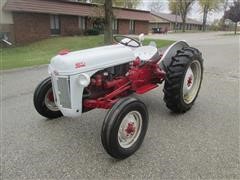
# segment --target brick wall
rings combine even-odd
[[[21,44],[47,38],[50,36],[50,19],[49,15],[45,14],[29,13],[14,13],[13,15],[14,23],[15,41],[17,44]]]
[[[50,25],[50,16],[49,14],[27,13],[14,13],[13,20],[14,18],[14,32],[15,42],[18,44],[22,44],[48,38],[51,34]],[[79,29],[79,21],[78,16],[62,15],[60,17],[59,15],[60,23],[60,35],[66,36],[71,35],[79,35],[84,33]],[[148,33],[149,23],[146,21],[135,21],[135,34],[145,33],[146,34]],[[118,33],[121,34],[129,34],[129,20],[118,20]],[[90,28],[92,26],[92,22],[88,18],[86,28]]]
[[[135,34],[142,34],[140,33],[148,34],[149,27],[149,23],[146,21],[135,21]]]
[[[50,15],[46,14],[30,13],[14,13],[14,32],[15,42],[18,44],[22,44],[30,42],[33,42],[37,40],[49,38],[51,36],[50,23]],[[79,28],[78,16],[74,16],[62,15],[60,17],[59,15],[60,23],[60,35],[66,36],[70,35],[79,35],[84,33]]]
[[[65,35],[64,36],[68,35],[72,36],[70,35],[78,35],[83,34],[83,30],[82,32],[79,28],[78,16],[60,16],[60,22],[61,32],[60,30],[61,35]]]
[[[124,34],[122,35],[126,34],[129,34],[129,20],[117,20],[119,21],[118,24],[118,33],[120,34]]]
[[[142,34],[140,33],[148,34],[149,28],[149,23],[146,21],[135,21],[135,34]],[[117,20],[119,21],[118,26],[118,30],[119,34],[129,34],[129,25],[130,21],[128,20]]]

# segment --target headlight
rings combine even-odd
[[[79,84],[85,87],[87,87],[89,85],[90,81],[90,77],[86,74],[83,73],[79,75],[78,80]]]

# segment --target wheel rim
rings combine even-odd
[[[192,103],[196,96],[200,87],[202,71],[201,69],[201,65],[199,61],[195,60],[190,65],[185,75],[183,87],[183,99],[186,104],[188,104]]]
[[[54,98],[53,92],[51,87],[47,92],[44,99],[44,104],[45,102],[46,107],[52,111],[58,111],[59,110],[55,103]]]
[[[136,111],[131,111],[124,117],[120,125],[118,132],[118,141],[121,147],[124,148],[128,148],[132,146],[137,140],[139,138],[142,128],[142,117],[140,113]]]

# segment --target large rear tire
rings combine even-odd
[[[193,105],[198,95],[201,86],[203,75],[203,62],[202,55],[199,50],[191,47],[186,48],[181,49],[183,50],[178,51],[176,55],[172,59],[171,63],[166,67],[165,65],[164,69],[166,70],[166,76],[164,88],[164,100],[168,108],[174,112],[179,113],[183,113],[189,110]]]
[[[147,130],[148,124],[148,112],[146,106],[140,101],[136,99],[131,97],[127,97],[120,100],[116,103],[108,113],[105,118],[102,128],[102,132],[101,137],[103,146],[109,155],[117,159],[122,159],[126,158],[130,156],[138,150],[142,143],[144,139]]]
[[[39,114],[49,119],[57,118],[63,116],[63,115],[59,109],[57,107],[54,101],[53,93],[52,88],[51,78],[49,77],[44,80],[36,87],[33,100],[35,108]]]

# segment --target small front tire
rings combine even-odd
[[[130,156],[138,150],[142,143],[144,139],[147,130],[148,124],[148,112],[146,106],[141,101],[131,97],[127,97],[122,99],[117,102],[107,114],[103,124],[101,137],[103,146],[109,155],[117,159],[122,159],[126,158]]]
[[[57,118],[63,116],[63,115],[59,109],[57,107],[54,101],[54,98],[52,88],[51,78],[49,77],[44,80],[36,87],[33,100],[35,108],[39,114],[49,119]]]

